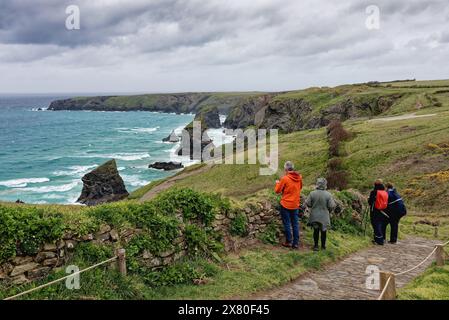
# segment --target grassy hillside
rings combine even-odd
[[[440,111],[437,116],[391,121],[373,121],[365,120],[349,121],[344,124],[345,128],[353,133],[353,139],[343,144],[343,166],[349,173],[349,187],[367,192],[376,178],[380,177],[395,184],[411,206],[418,211],[429,212],[448,212],[449,196],[449,159],[449,111]],[[209,170],[198,175],[193,175],[175,182],[179,186],[188,186],[201,191],[213,190],[237,199],[245,199],[258,193],[265,194],[271,189],[278,176],[259,176],[259,165],[215,165]],[[293,160],[303,176],[306,185],[312,185],[317,177],[325,175],[327,169],[328,147],[325,129],[296,132],[280,136],[279,143],[280,156],[279,173],[285,160]],[[152,187],[145,187],[147,192]]]
[[[154,111],[184,113],[195,113],[204,107],[217,107],[221,113],[227,114],[229,108],[246,98],[256,96],[260,94],[256,92],[229,92],[225,93],[188,93],[166,94],[148,94],[138,95],[116,96],[78,97],[70,99],[53,101],[49,107],[50,110],[83,110],[106,111]]]
[[[368,245],[369,241],[359,233],[333,229],[328,252],[313,254],[307,250],[292,252],[270,246],[261,246],[216,259],[214,253],[220,252],[220,242],[209,225],[198,225],[198,220],[208,219],[230,204],[225,200],[212,196],[210,192],[218,193],[233,200],[230,205],[240,208],[241,202],[254,198],[265,199],[273,196],[272,187],[282,173],[283,162],[292,160],[303,176],[306,190],[310,190],[318,177],[326,175],[329,161],[329,145],[326,128],[293,132],[279,135],[279,172],[272,176],[259,176],[259,165],[199,165],[187,168],[169,183],[169,192],[147,203],[137,203],[146,193],[161,186],[165,181],[156,181],[134,192],[128,200],[117,204],[88,208],[76,206],[35,206],[8,204],[0,204],[0,259],[6,260],[12,257],[17,244],[21,245],[31,230],[39,235],[31,243],[25,242],[28,251],[43,243],[60,238],[65,230],[81,235],[96,231],[105,223],[119,229],[131,227],[145,230],[148,236],[126,244],[131,264],[131,273],[126,279],[115,271],[105,272],[101,269],[86,274],[82,290],[67,292],[63,285],[47,288],[29,298],[72,299],[218,299],[249,296],[256,291],[282,284],[299,275]],[[278,100],[297,98],[304,99],[313,104],[315,113],[351,98],[363,104],[384,97],[394,97],[394,104],[374,120],[368,112],[361,117],[343,122],[345,129],[351,133],[351,138],[341,143],[338,155],[342,167],[348,174],[348,187],[367,193],[376,177],[395,183],[413,213],[420,212],[420,216],[408,216],[401,226],[402,234],[416,233],[433,238],[434,223],[440,224],[440,238],[445,238],[449,229],[445,214],[449,214],[449,90],[449,81],[420,82],[408,81],[385,83],[341,86],[336,88],[316,88],[279,94],[274,98]],[[148,270],[138,262],[137,255],[147,250],[158,252],[172,245],[171,237],[185,225],[194,229],[188,243],[191,248],[202,247],[200,256],[194,254],[184,261],[162,271]],[[431,270],[401,293],[402,298],[447,297],[427,294],[423,288],[430,287],[433,293],[447,289],[447,270]],[[94,244],[87,244],[76,251],[72,261],[82,268],[112,256],[112,248]],[[130,98],[116,97],[108,103],[133,108],[137,104],[154,107],[156,99],[152,95]],[[206,105],[233,103],[234,98],[244,98],[254,93],[242,94],[214,94],[200,102]],[[197,213],[181,225],[172,218],[179,204]],[[36,285],[32,284],[21,287],[0,287],[1,298]],[[188,191],[188,200],[179,198],[175,187],[192,189],[206,194]],[[310,246],[311,238],[310,230],[305,230],[303,234],[306,246]],[[46,281],[65,275],[63,271],[55,271]],[[204,285],[192,285],[194,279],[205,279]],[[267,238],[275,239],[270,233]]]

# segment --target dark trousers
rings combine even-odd
[[[371,215],[371,221],[374,233],[374,241],[378,244],[383,245],[385,240],[385,235],[387,222],[387,218],[379,211],[378,210],[374,210],[374,211]]]
[[[321,234],[321,245],[322,249],[326,249],[326,245],[327,231],[324,231],[320,228],[314,228],[313,234],[314,242],[314,247],[317,248],[318,248],[319,239],[320,237],[320,232]]]
[[[384,239],[386,242],[386,232],[387,226],[390,225],[390,242],[395,243],[397,242],[398,238],[399,225],[400,219],[396,218],[392,216],[390,219],[386,219],[383,229]]]
[[[283,223],[286,240],[287,243],[291,243],[294,247],[295,246],[299,245],[299,209],[292,210],[281,207],[280,213]]]

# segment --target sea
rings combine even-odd
[[[178,161],[187,166],[194,164],[188,157],[179,157],[175,153],[180,144],[165,143],[161,141],[174,130],[179,134],[185,126],[193,120],[194,114],[174,114],[150,112],[105,112],[83,111],[47,111],[46,109],[53,100],[74,97],[71,95],[0,95],[0,201],[15,201],[20,199],[26,203],[41,204],[75,204],[82,190],[82,176],[111,159],[116,159],[119,172],[125,183],[127,190],[131,192],[151,182],[172,175],[177,172],[166,172],[148,168],[149,164],[158,161]],[[214,129],[208,133],[217,145],[229,142],[229,137],[224,136],[222,129]]]

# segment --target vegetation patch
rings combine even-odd
[[[441,267],[434,266],[430,268],[423,274],[414,280],[405,287],[399,291],[398,295],[400,300],[449,300],[449,265]]]
[[[276,245],[279,243],[279,239],[281,235],[281,231],[278,224],[271,222],[271,223],[267,225],[266,229],[259,235],[259,238],[263,243],[272,245]]]
[[[246,216],[243,212],[239,212],[231,222],[230,227],[230,234],[234,236],[237,236],[244,237],[248,235],[248,221]]]
[[[348,184],[349,180],[349,172],[343,168],[343,162],[341,157],[343,156],[341,149],[341,143],[350,139],[352,135],[342,125],[341,121],[335,120],[328,125],[327,132],[329,144],[329,155],[328,168],[326,177],[328,182],[328,187],[331,189],[335,189],[342,190],[346,188]]]

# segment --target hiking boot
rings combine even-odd
[[[292,245],[292,249],[294,250],[298,250],[299,249],[299,245]]]
[[[285,242],[281,244],[283,245],[281,246],[288,248],[292,247],[291,246],[291,243]]]
[[[318,252],[319,251],[319,247],[315,246],[313,249],[314,252]]]
[[[390,244],[394,245],[397,244],[397,241],[389,241],[389,245]]]
[[[326,250],[326,246],[322,246],[321,248],[322,250]]]

